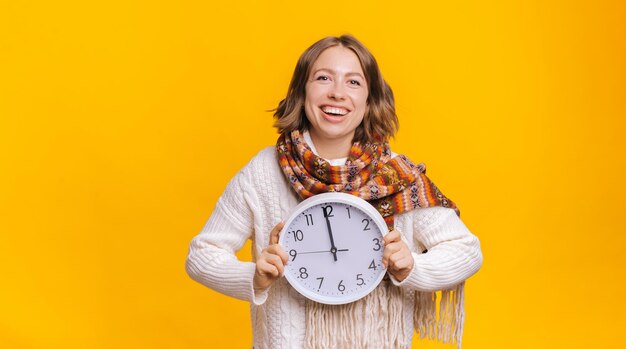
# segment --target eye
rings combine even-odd
[[[316,78],[315,80],[325,81],[329,80],[329,77],[325,75],[321,75],[317,77]]]
[[[354,80],[349,80],[349,84],[355,86],[361,86],[361,85],[360,81],[356,80],[352,79]]]

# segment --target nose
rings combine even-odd
[[[329,91],[329,98],[333,99],[337,99],[340,100],[345,98],[345,93],[343,84],[339,81],[335,81]]]

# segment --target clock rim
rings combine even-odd
[[[389,232],[383,217],[369,202],[356,196],[350,194],[338,192],[330,192],[315,195],[302,201],[293,209],[280,233],[279,240],[279,244],[282,249],[285,233],[290,225],[304,210],[322,203],[338,203],[349,204],[358,208],[365,212],[379,228],[383,237]],[[332,305],[348,304],[363,298],[372,292],[380,283],[386,274],[384,269],[373,283],[369,285],[369,289],[364,294],[355,296],[345,297],[327,296],[316,293],[304,287],[288,273],[284,273],[284,277],[294,289],[307,298],[320,303]]]

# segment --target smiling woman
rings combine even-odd
[[[352,114],[364,118],[364,122],[357,125],[354,134],[354,141],[364,142],[379,137],[380,141],[394,135],[398,128],[398,121],[395,111],[392,91],[384,80],[373,55],[359,42],[353,37],[346,35],[339,37],[328,37],[317,42],[301,55],[293,75],[286,98],[279,104],[275,114],[277,119],[275,125],[282,134],[298,129],[308,128],[312,111],[322,106],[314,104],[318,99],[327,97],[327,103],[340,99],[365,97],[365,108]],[[338,86],[341,82],[344,86]]]
[[[366,110],[368,93],[367,84],[358,58],[354,52],[342,46],[335,46],[323,51],[313,65],[310,77],[306,84],[305,111],[309,125],[310,134],[314,144],[318,144],[317,149],[319,155],[324,158],[329,159],[339,158],[347,156],[353,140],[356,128],[361,124]]]
[[[391,88],[385,82],[372,54],[352,36],[324,38],[307,49],[299,59],[287,95],[275,110],[276,126],[280,134],[276,146],[263,149],[231,180],[202,231],[192,240],[186,265],[189,276],[220,293],[251,302],[254,348],[409,348],[414,330],[422,336],[460,344],[463,327],[463,283],[481,267],[482,259],[479,241],[459,219],[457,206],[441,193],[425,174],[425,167],[392,152],[387,141],[396,132],[398,125]],[[359,197],[373,206],[377,218],[385,222],[389,231],[373,248],[382,252],[381,266],[387,269],[387,276],[369,294],[349,304],[333,305],[322,304],[299,293],[282,277],[290,256],[279,243],[279,234],[290,234],[297,243],[307,244],[306,236],[313,233],[313,215],[304,211],[300,230],[285,232],[281,220],[288,218],[301,200],[329,192],[342,192]],[[329,252],[335,256],[328,269],[336,269],[343,260],[336,258],[336,252],[350,253],[335,248],[333,239],[347,233],[365,240],[361,223],[330,234],[330,211],[324,211],[329,234]],[[361,275],[342,275],[339,284],[319,283],[318,290],[329,287],[358,289],[365,282]],[[252,262],[239,261],[234,254],[252,239]],[[302,267],[297,274],[304,278],[323,279],[320,275],[313,275],[313,268]],[[438,305],[433,291],[443,290],[443,297]],[[373,262],[362,268],[378,268]]]

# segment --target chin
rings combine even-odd
[[[346,129],[340,128],[342,129],[335,127],[321,127],[323,128],[316,129],[312,132],[314,132],[319,136],[325,138],[332,139],[343,138],[351,134],[353,132],[349,131],[344,130]]]

